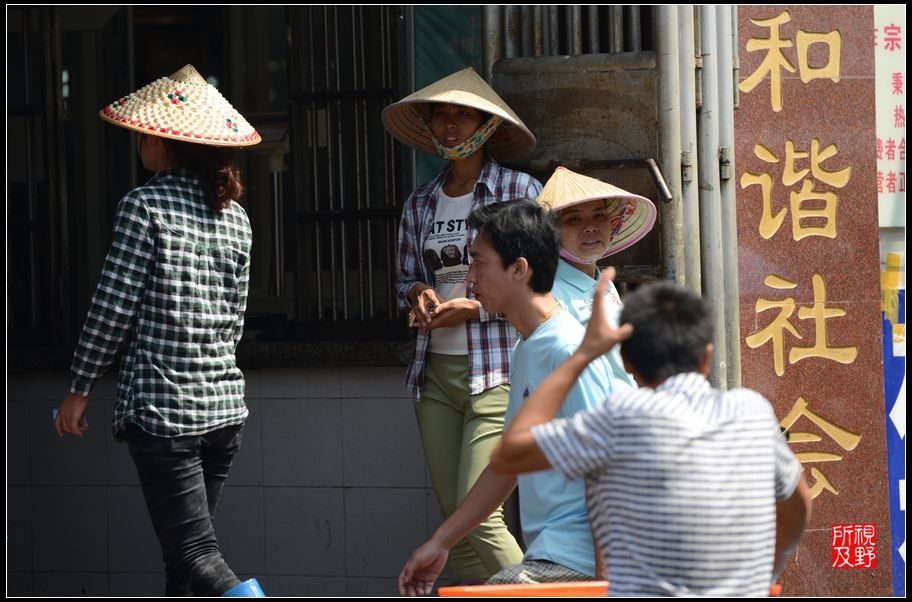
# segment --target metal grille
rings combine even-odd
[[[292,49],[291,109],[293,136],[296,238],[295,251],[297,316],[299,329],[309,332],[330,325],[336,335],[344,335],[347,322],[352,336],[364,337],[386,333],[398,323],[394,286],[396,233],[402,196],[401,160],[391,137],[386,134],[379,119],[383,108],[396,99],[399,74],[397,35],[400,8],[357,6],[311,6],[291,9]]]
[[[18,8],[8,10],[8,82],[16,82],[8,88],[8,147],[11,151],[8,159],[7,188],[8,250],[8,337],[15,343],[47,343],[63,335],[64,298],[61,290],[62,214],[66,205],[62,200],[59,184],[62,167],[59,154],[57,59],[54,50],[59,42],[54,21],[54,11],[47,8]]]
[[[652,49],[652,12],[650,7],[614,5],[607,6],[587,5],[557,5],[525,6],[513,5],[500,7],[486,7],[485,17],[488,40],[495,39],[493,51],[495,58],[504,58],[632,52]]]

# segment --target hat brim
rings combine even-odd
[[[579,205],[599,200],[604,200],[611,203],[608,216],[612,226],[607,247],[600,259],[617,253],[631,246],[643,238],[654,226],[657,214],[656,207],[648,198],[628,192],[616,186],[592,177],[577,173],[563,167],[558,167],[546,183],[538,197],[537,202],[551,211],[560,212]]]
[[[427,107],[429,103],[450,104],[469,107],[502,118],[503,122],[487,141],[484,148],[497,161],[517,160],[526,156],[535,148],[536,140],[533,134],[510,108],[482,78],[470,68],[466,68],[429,85],[386,107],[381,115],[382,123],[394,138],[411,147],[432,154],[437,153],[426,124],[429,113]]]
[[[131,93],[103,107],[99,112],[100,118],[117,126],[150,135],[210,146],[239,147],[254,145],[261,141],[260,135],[217,89],[201,76],[192,65],[187,65],[169,76],[162,77]]]
[[[240,147],[256,145],[262,141],[261,137],[257,131],[253,131],[245,137],[229,137],[221,138],[171,130],[165,127],[133,122],[129,118],[110,113],[108,105],[99,111],[99,116],[102,120],[117,126],[140,133],[187,142],[211,146],[230,147]]]

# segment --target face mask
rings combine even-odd
[[[501,117],[494,115],[473,134],[463,142],[453,147],[445,147],[439,142],[424,119],[421,122],[431,139],[439,156],[444,159],[449,160],[457,160],[465,158],[471,155],[481,148],[503,121]]]

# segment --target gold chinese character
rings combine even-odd
[[[800,396],[789,412],[780,422],[780,426],[789,431],[789,444],[815,443],[821,441],[821,437],[815,433],[791,431],[791,427],[803,416],[807,418],[841,447],[847,451],[855,450],[861,439],[861,435],[853,433],[827,420],[810,409],[807,402]],[[811,486],[811,494],[814,499],[825,489],[836,495],[839,493],[822,471],[812,466],[811,475],[814,480]],[[837,453],[819,452],[802,452],[796,453],[797,459],[803,464],[821,462],[840,461],[843,457]]]
[[[815,274],[812,278],[814,297],[813,306],[809,308],[803,307],[798,310],[798,319],[811,319],[815,320],[815,345],[807,347],[795,346],[789,350],[789,363],[794,364],[809,357],[819,357],[845,364],[853,363],[857,356],[857,346],[833,347],[828,345],[826,330],[826,320],[830,318],[844,316],[845,310],[826,307],[826,289],[822,276]],[[796,304],[792,297],[779,300],[759,297],[754,307],[757,313],[776,308],[780,309],[779,314],[766,327],[748,335],[744,340],[750,348],[754,349],[773,341],[774,366],[777,376],[784,375],[784,331],[788,330],[796,339],[804,339],[789,320],[795,310]],[[768,275],[763,281],[767,287],[783,290],[796,288],[796,283],[774,275]]]
[[[813,500],[815,498],[825,489],[837,496],[839,492],[819,469],[815,468],[811,468],[811,475],[813,479],[813,482],[810,486],[810,491]]]
[[[753,24],[770,29],[769,38],[751,38],[746,45],[747,52],[766,51],[767,55],[757,69],[739,84],[739,89],[746,93],[751,92],[769,74],[770,82],[771,106],[776,113],[782,111],[781,71],[783,69],[793,74],[796,70],[786,57],[782,49],[794,47],[793,41],[781,38],[780,26],[791,21],[790,11],[784,11],[777,16],[767,19],[750,19]],[[801,81],[807,83],[815,79],[829,79],[837,84],[840,80],[841,62],[841,33],[837,30],[826,33],[818,33],[799,30],[796,36],[798,64]],[[822,67],[812,67],[809,61],[810,49],[813,44],[826,44],[828,53],[827,62]]]
[[[822,165],[823,162],[834,155],[838,152],[836,145],[832,144],[827,146],[821,152],[819,138],[815,137],[811,143],[811,171],[814,178],[837,188],[842,188],[846,186],[851,176],[851,165],[840,170],[830,172],[825,170]]]
[[[767,327],[747,336],[745,340],[750,348],[757,348],[769,341],[773,341],[774,359],[774,364],[777,375],[782,376],[784,372],[784,350],[783,331],[787,330],[798,339],[803,338],[788,320],[794,312],[795,306],[794,299],[790,298],[780,301],[770,299],[758,298],[755,307],[757,313],[775,308],[781,309],[780,313]],[[791,289],[797,287],[796,283],[769,274],[763,282],[769,287],[779,289]]]
[[[828,346],[826,331],[826,319],[843,316],[847,313],[844,309],[826,308],[826,291],[823,277],[815,273],[812,278],[814,297],[814,303],[812,308],[801,307],[798,311],[798,319],[813,319],[815,323],[815,345],[811,347],[804,347],[796,346],[791,349],[789,355],[789,364],[794,364],[803,359],[810,357],[819,357],[845,364],[853,363],[857,356],[857,346],[833,347]]]
[[[840,81],[841,45],[841,35],[839,31],[835,30],[828,33],[813,33],[799,30],[796,36],[799,66],[799,71],[802,82],[807,83],[814,79],[829,79],[836,83]],[[828,61],[823,67],[815,68],[810,66],[808,60],[810,46],[816,43],[822,43],[828,46]]]
[[[741,187],[746,188],[752,185],[760,185],[762,194],[762,210],[759,228],[759,232],[764,239],[769,239],[778,231],[785,217],[787,209],[783,208],[773,216],[772,209],[772,176],[768,173],[756,173],[745,172],[741,178]],[[768,163],[776,163],[780,160],[767,148],[760,144],[755,144],[754,149],[755,156]]]
[[[836,238],[836,215],[838,204],[838,196],[832,192],[813,190],[810,180],[805,180],[799,192],[790,191],[790,205],[792,212],[792,234],[793,240],[797,241],[810,236],[821,236],[833,239]],[[807,201],[824,201],[822,208],[806,208]],[[822,220],[822,224],[811,220]]]
[[[837,234],[837,222],[838,197],[834,192],[815,190],[811,179],[805,179],[799,191],[790,191],[790,204],[792,216],[792,238],[797,241],[809,236],[819,236],[835,238]],[[834,187],[841,188],[846,186],[851,176],[851,166],[835,171],[827,171],[822,165],[824,161],[837,153],[836,145],[830,145],[821,150],[819,139],[815,137],[811,142],[811,152],[797,150],[794,141],[787,140],[785,146],[785,158],[781,178],[782,184],[791,187],[811,174],[813,178]],[[787,212],[784,208],[773,214],[772,177],[769,173],[757,173],[745,172],[741,178],[741,187],[746,188],[753,185],[760,185],[762,198],[762,210],[758,231],[763,238],[769,239],[779,230]],[[771,150],[757,143],[754,147],[755,156],[767,163],[776,164],[780,160]],[[810,167],[798,168],[797,161],[810,158]]]
[[[768,72],[770,76],[771,98],[773,111],[778,112],[782,111],[781,86],[781,68],[794,73],[795,69],[782,52],[782,48],[791,48],[794,44],[789,40],[780,39],[780,26],[792,20],[789,11],[785,11],[779,15],[770,19],[750,19],[756,25],[770,28],[770,38],[751,38],[746,45],[747,52],[766,50],[768,53],[756,71],[742,81],[738,86],[741,91],[747,93],[753,90],[765,77]]]

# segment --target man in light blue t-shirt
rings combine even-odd
[[[500,203],[477,209],[469,217],[469,225],[479,232],[469,251],[472,260],[466,281],[487,312],[503,314],[522,336],[511,357],[510,394],[506,423],[516,414],[525,399],[555,369],[574,353],[583,337],[584,329],[550,294],[557,266],[560,239],[551,216],[530,200]],[[449,549],[512,493],[518,484],[520,491],[520,513],[527,550],[521,563],[501,570],[488,583],[527,583],[586,580],[597,576],[593,543],[585,502],[584,480],[567,481],[553,469],[522,476],[497,474],[487,467],[455,512],[437,530],[432,537],[411,555],[398,579],[402,595],[429,594],[447,559]],[[593,362],[581,374],[560,410],[561,415],[569,417],[581,410],[597,407],[614,392],[631,389],[629,385],[612,377],[612,371],[605,358]]]

